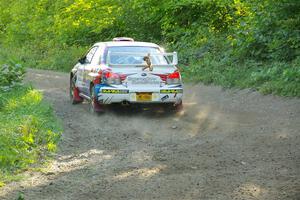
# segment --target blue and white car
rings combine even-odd
[[[171,105],[176,111],[182,107],[183,90],[183,86],[180,73],[177,67],[177,52],[165,53],[161,47],[153,43],[143,42],[136,42],[130,38],[116,38],[112,41],[108,42],[100,42],[93,45],[89,50],[85,56],[81,58],[71,71],[70,76],[70,96],[72,104],[80,103],[85,99],[89,101],[92,110],[96,112],[103,112],[103,105],[116,103],[127,104],[151,104],[155,103],[167,105]]]

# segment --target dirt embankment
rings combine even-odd
[[[218,199],[222,200],[241,199],[300,199],[300,100],[270,96],[266,96],[247,90],[223,90],[218,87],[198,85],[185,85],[184,111],[175,115],[160,112],[158,108],[153,111],[137,111],[110,109],[103,115],[97,116],[90,114],[86,103],[79,105],[70,105],[68,97],[68,74],[55,72],[36,70],[29,70],[27,80],[31,82],[44,93],[47,100],[53,105],[58,117],[61,118],[65,129],[56,158],[48,169],[43,172],[28,172],[24,174],[29,177],[23,181],[10,184],[0,189],[0,199],[14,199],[20,191],[24,193],[25,199],[68,199]]]

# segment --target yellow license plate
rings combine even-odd
[[[152,101],[152,93],[136,93],[136,100],[139,101]]]

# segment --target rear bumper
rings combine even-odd
[[[183,90],[182,86],[171,87],[149,88],[128,88],[124,86],[112,87],[113,86],[102,85],[98,85],[94,88],[96,89],[95,94],[97,94],[97,99],[99,103],[103,104],[120,103],[126,101],[124,102],[135,103],[142,103],[146,104],[151,103],[172,103],[177,104],[181,102],[183,97]],[[137,93],[151,93],[151,100],[144,101],[140,101],[137,97]]]

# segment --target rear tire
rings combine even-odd
[[[72,104],[76,104],[84,102],[83,101],[83,97],[82,99],[79,95],[79,91],[77,87],[75,85],[76,79],[76,75],[72,76],[70,78],[70,86],[69,90],[70,100]]]

